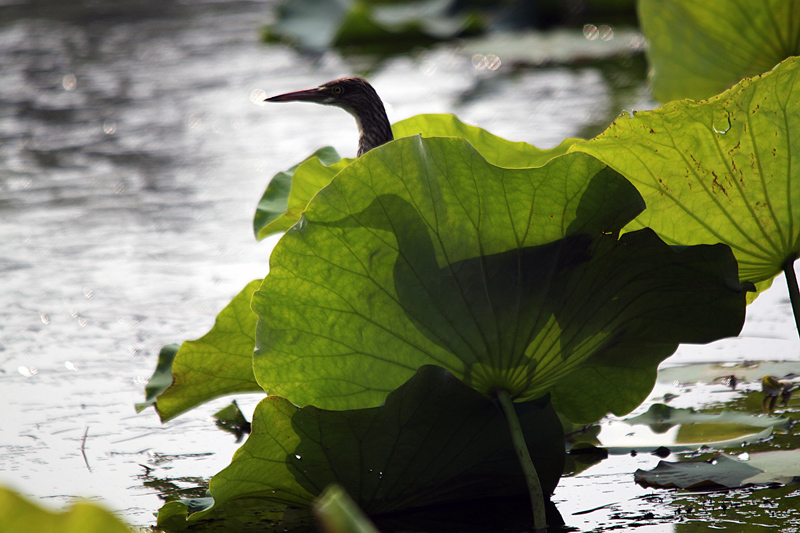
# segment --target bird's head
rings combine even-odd
[[[371,85],[363,79],[358,77],[347,77],[328,82],[315,88],[291,92],[268,98],[264,101],[273,102],[304,101],[339,107],[357,115],[360,110],[367,109],[381,100]]]
[[[315,88],[287,93],[265,99],[270,102],[304,101],[339,107],[350,113],[356,120],[360,132],[358,156],[362,155],[371,149],[392,140],[393,136],[391,128],[383,103],[374,88],[364,79],[356,77],[347,77],[331,81]]]

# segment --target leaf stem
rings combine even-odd
[[[533,513],[535,531],[546,531],[547,527],[544,497],[538,475],[530,455],[518,417],[508,391],[504,390],[498,390],[496,396],[503,410],[511,433],[512,441],[522,469],[524,473],[530,496]]]
[[[800,336],[800,291],[798,288],[798,283],[794,268],[794,258],[789,258],[783,265],[783,269],[786,279],[797,330]]]

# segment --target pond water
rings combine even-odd
[[[310,58],[286,47],[260,45],[256,29],[270,17],[271,1],[166,2],[147,1],[109,2],[44,0],[0,3],[0,322],[0,477],[0,483],[59,507],[77,496],[97,498],[133,525],[149,525],[166,492],[189,494],[228,463],[238,445],[208,418],[230,400],[217,400],[162,426],[154,412],[133,413],[162,345],[198,337],[210,328],[218,311],[250,280],[264,277],[273,240],[255,243],[251,223],[254,207],[270,177],[323,145],[333,144],[343,156],[354,156],[358,137],[352,119],[340,110],[297,104],[270,107],[254,104],[250,96],[310,87],[368,66],[371,80],[386,102],[392,122],[420,113],[452,112],[501,136],[547,148],[567,137],[593,135],[623,109],[651,107],[642,76],[620,82],[615,68],[603,63],[567,67],[486,69],[472,61],[472,52],[452,45],[372,62],[328,53]],[[642,498],[656,493],[633,485],[632,470],[654,466],[658,458],[647,456],[632,460],[613,459],[562,482],[555,499],[568,524],[580,530],[615,528],[613,514],[622,508],[634,514],[654,511]],[[668,363],[798,358],[798,343],[782,278],[750,308],[743,336],[704,347],[684,346]],[[238,399],[249,418],[258,397]],[[685,396],[687,405],[702,403],[702,394]]]

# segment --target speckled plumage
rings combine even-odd
[[[359,140],[358,157],[372,149],[394,139],[388,118],[382,101],[373,87],[364,79],[357,77],[347,77],[328,82],[316,88],[292,92],[268,98],[264,101],[307,101],[327,105],[339,107],[353,115],[357,123],[360,135]]]

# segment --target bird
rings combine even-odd
[[[264,102],[279,102],[304,101],[339,107],[351,114],[355,118],[359,131],[359,143],[357,157],[361,156],[373,148],[393,140],[393,135],[383,102],[373,87],[365,79],[358,77],[344,77],[323,84],[315,88],[291,92],[267,98]]]

